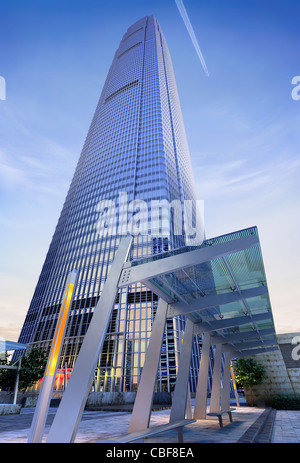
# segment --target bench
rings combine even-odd
[[[148,428],[142,431],[133,432],[128,434],[124,436],[116,437],[111,440],[100,440],[96,443],[127,443],[143,439],[174,429],[176,429],[178,433],[178,442],[181,443],[183,442],[183,427],[189,424],[196,422],[196,419],[183,419],[185,420],[171,422],[166,424],[160,425],[154,427]]]
[[[223,427],[222,415],[227,414],[229,415],[229,419],[231,423],[232,421],[232,411],[236,410],[233,408],[229,408],[231,409],[223,410],[222,410],[218,412],[211,412],[206,414],[209,416],[217,416],[219,420],[219,423],[220,427]]]

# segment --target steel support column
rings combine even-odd
[[[225,350],[224,355],[223,377],[223,381],[221,395],[221,410],[224,411],[229,409],[230,407],[230,386],[231,372],[230,368],[231,356],[231,352]]]
[[[157,375],[158,366],[160,358],[162,344],[164,332],[168,303],[160,298],[153,325],[150,339],[142,372],[134,405],[129,427],[129,432],[134,432],[146,429],[149,425],[151,413],[154,391]]]
[[[178,370],[173,398],[171,411],[170,416],[170,422],[184,419],[186,410],[188,395],[188,384],[190,368],[191,357],[193,338],[193,323],[188,319],[186,319],[185,331],[184,332],[183,342],[180,354]]]
[[[216,413],[220,411],[221,390],[221,374],[222,356],[223,344],[218,344],[215,349],[214,362],[213,374],[211,394],[210,408],[210,412]]]
[[[196,394],[194,412],[194,419],[206,419],[207,395],[208,381],[209,363],[210,345],[211,337],[209,333],[203,333],[202,338],[202,346],[200,364]]]
[[[112,309],[114,305],[121,273],[131,247],[132,237],[126,237],[121,241],[99,300],[95,309],[94,314],[86,334],[69,381],[49,432],[48,437],[46,442],[57,443],[65,443],[74,442],[86,401],[92,382],[94,374],[106,334]]]

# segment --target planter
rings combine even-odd
[[[0,415],[8,415],[19,414],[21,409],[21,405],[17,404],[0,404]]]

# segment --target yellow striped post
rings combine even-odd
[[[77,271],[73,270],[69,275],[67,281],[62,305],[59,314],[59,316],[46,367],[39,396],[28,439],[28,443],[38,443],[42,441],[43,434],[54,384],[59,359],[64,338],[70,309],[72,303],[77,276]]]
[[[235,397],[236,398],[237,406],[240,406],[238,394],[235,380],[234,373],[232,366],[230,366],[230,369],[232,381]]]

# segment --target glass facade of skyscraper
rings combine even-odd
[[[168,224],[164,223],[163,208],[160,209],[159,222],[151,220],[151,216],[145,217],[146,233],[135,232],[142,223],[136,219],[141,217],[142,205],[147,204],[148,209],[156,201],[165,201],[167,205],[176,200],[183,206],[186,200],[197,202],[190,158],[170,55],[160,26],[153,16],[142,18],[130,27],[125,34],[115,55],[105,83],[40,276],[18,342],[34,345],[49,351],[62,301],[65,282],[69,272],[76,268],[79,276],[60,361],[60,367],[67,366],[72,369],[120,241],[127,232],[126,227],[130,224],[129,231],[135,235],[131,260],[186,245],[186,233],[174,233],[174,227],[182,225],[182,217],[173,214],[173,224],[168,233]],[[117,297],[95,377],[96,389],[106,391],[136,391],[157,306],[157,295],[141,284],[121,289]],[[173,390],[175,379],[184,321],[179,318],[167,321],[156,390]],[[192,370],[198,371],[198,347],[195,342],[193,357],[191,381],[194,390],[196,378]],[[117,224],[114,229],[114,209],[107,207],[113,203],[119,213]],[[195,209],[192,216],[195,224]]]

